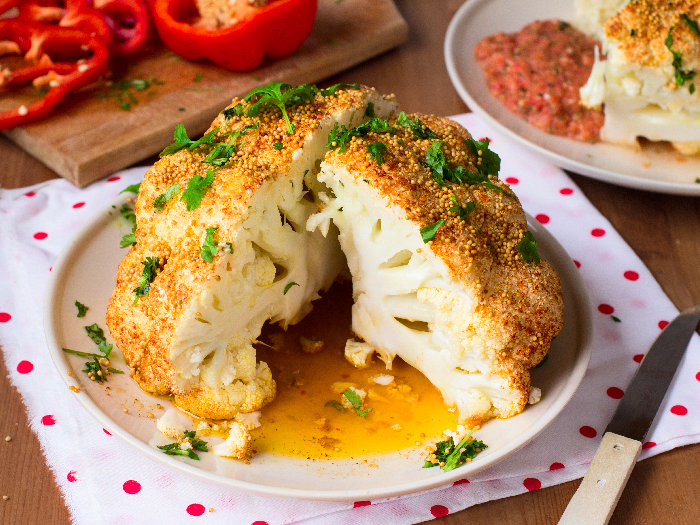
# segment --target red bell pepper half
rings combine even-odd
[[[157,30],[162,40],[169,49],[188,60],[208,59],[226,69],[236,71],[245,71],[257,67],[266,56],[277,58],[289,55],[301,46],[311,32],[319,0],[274,0],[262,7],[256,8],[250,18],[242,20],[234,25],[213,30],[193,25],[199,14],[194,0],[155,0],[152,5],[153,15]]]

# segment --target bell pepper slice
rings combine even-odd
[[[300,47],[311,32],[319,0],[274,0],[265,6],[253,9],[251,17],[240,21],[234,25],[211,30],[192,24],[200,16],[194,0],[155,0],[152,6],[154,20],[158,32],[162,40],[169,49],[188,60],[208,59],[226,69],[236,71],[245,71],[258,67],[265,57],[279,58],[290,54]]]
[[[141,49],[149,39],[152,31],[151,15],[148,5],[142,0],[94,0],[93,6],[103,15],[112,33],[114,40],[111,50],[114,56],[121,57],[130,55]]]
[[[108,47],[96,37],[79,30],[51,25],[31,22],[24,19],[0,19],[0,41],[9,41],[17,43],[21,53],[25,54],[39,42],[37,52],[42,58],[35,64],[31,64],[0,74],[0,87],[13,87],[31,82],[38,86],[48,85],[49,91],[45,96],[34,103],[11,110],[0,112],[0,131],[27,124],[42,118],[52,111],[68,94],[94,82],[108,70]],[[63,61],[54,63],[50,58],[52,54],[63,58],[67,56],[84,57],[89,51],[93,54],[84,58],[80,58],[73,62]]]

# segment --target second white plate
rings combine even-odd
[[[508,111],[490,93],[483,79],[483,72],[476,62],[473,52],[475,45],[485,37],[498,32],[516,32],[531,21],[555,18],[571,21],[574,17],[574,0],[468,0],[456,13],[447,30],[444,49],[446,64],[452,83],[469,108],[500,130],[549,159],[557,166],[610,183],[632,188],[662,193],[700,196],[700,184],[694,181],[700,174],[700,157],[683,157],[660,147],[641,150],[606,143],[587,144],[544,133]]]

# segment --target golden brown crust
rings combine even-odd
[[[637,0],[628,4],[605,24],[605,34],[608,39],[616,41],[625,55],[628,61],[644,66],[657,67],[669,65],[674,58],[665,44],[670,31],[673,42],[672,49],[681,53],[683,70],[700,70],[700,37],[692,25],[683,20],[683,15],[696,23],[700,23],[700,0]]]
[[[314,99],[286,108],[295,130],[293,134],[286,134],[286,123],[277,107],[264,109],[256,118],[219,114],[208,130],[218,128],[217,139],[224,142],[226,133],[248,129],[236,141],[239,150],[235,155],[236,163],[216,171],[214,180],[197,208],[189,212],[181,198],[189,181],[195,176],[204,177],[216,167],[201,161],[212,151],[212,146],[202,145],[193,150],[185,149],[163,157],[148,171],[141,185],[135,207],[137,226],[135,234],[137,242],[119,266],[116,287],[110,301],[106,318],[109,329],[132,369],[132,376],[144,390],[157,394],[166,394],[172,391],[173,369],[170,363],[170,349],[187,307],[194,302],[207,283],[216,277],[222,257],[215,257],[213,263],[205,262],[199,254],[207,227],[217,227],[217,238],[234,241],[242,222],[247,217],[249,201],[264,183],[286,176],[294,153],[325,119],[353,107],[363,112],[367,96],[382,99],[373,89],[362,87],[358,89],[342,89],[330,96],[316,95]],[[135,289],[146,257],[158,257],[160,270],[147,293],[134,306]],[[179,193],[164,204],[162,213],[154,207],[153,201],[175,183],[180,185]],[[235,98],[229,107],[246,102]],[[275,143],[282,143],[281,150],[274,147]]]

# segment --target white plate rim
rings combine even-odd
[[[567,282],[575,293],[573,297],[579,337],[578,357],[564,389],[548,410],[549,419],[532,425],[515,440],[486,457],[481,462],[477,461],[449,472],[404,484],[352,490],[308,490],[258,484],[226,477],[202,470],[158,451],[131,434],[105,413],[83,389],[71,393],[81,405],[109,432],[150,459],[182,473],[220,486],[266,496],[322,501],[349,501],[374,500],[414,493],[447,485],[492,466],[526,446],[551,424],[566,406],[577,390],[587,370],[592,350],[593,323],[589,298],[582,278],[573,261],[551,233],[531,216],[527,215],[529,228],[539,241],[544,241],[552,252],[557,252],[562,264],[558,271],[562,282]],[[62,279],[70,269],[71,260],[78,256],[81,245],[104,225],[112,210],[121,206],[130,196],[122,195],[104,207],[79,228],[60,253],[54,263],[46,288],[43,311],[44,332],[49,352],[60,377],[68,387],[76,383],[67,374],[72,369],[58,339],[59,321],[54,312],[58,312]]]
[[[499,119],[484,107],[484,99],[467,88],[460,74],[459,60],[461,55],[459,43],[473,14],[485,4],[494,0],[467,0],[457,11],[448,25],[444,42],[444,54],[447,71],[454,88],[470,109],[500,131],[551,161],[557,166],[594,179],[625,187],[659,193],[692,196],[700,196],[700,184],[692,182],[684,183],[649,179],[594,166],[571,158],[545,147],[538,138],[548,137],[545,133],[531,126],[521,119],[503,108],[504,114]],[[472,49],[469,49],[468,63],[474,67],[472,74],[478,77],[483,83],[483,72],[472,58]],[[609,144],[588,145],[595,154],[595,147],[617,148],[621,152],[627,154],[631,148]],[[560,4],[559,0],[544,0],[536,5]],[[521,27],[535,19],[535,17],[521,20]],[[508,3],[512,2],[527,3],[521,0],[500,0]],[[527,139],[518,128],[529,134]],[[640,160],[639,172],[643,169]]]

